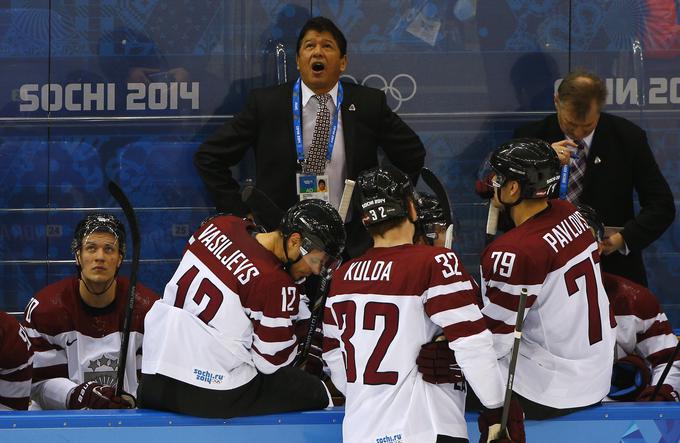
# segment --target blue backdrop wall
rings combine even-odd
[[[312,15],[321,14],[332,18],[349,38],[347,79],[385,90],[390,105],[420,134],[428,150],[426,164],[445,181],[461,225],[457,247],[469,269],[476,270],[482,244],[485,209],[471,190],[477,167],[489,151],[510,137],[514,127],[550,113],[555,82],[573,67],[584,66],[606,78],[609,86],[608,110],[632,120],[647,130],[654,153],[676,196],[680,195],[680,127],[680,22],[677,0],[375,0],[280,1],[276,0],[60,0],[16,0],[0,2],[0,310],[22,311],[28,299],[40,288],[75,271],[69,246],[75,224],[87,212],[98,207],[122,215],[105,189],[109,178],[120,183],[137,209],[143,234],[141,280],[160,293],[174,269],[188,235],[213,208],[190,159],[203,138],[238,112],[251,88],[296,78],[294,41],[302,24]],[[676,326],[680,325],[680,309],[674,289],[680,286],[680,226],[678,222],[645,252],[650,282]],[[239,168],[241,180],[252,176],[253,166],[247,159]]]

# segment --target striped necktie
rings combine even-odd
[[[585,144],[582,140],[580,141],[576,141],[577,145],[576,157],[571,159],[571,166],[567,196],[567,200],[573,203],[577,202],[583,190],[583,178],[585,174],[586,163]]]

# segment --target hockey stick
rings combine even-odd
[[[242,200],[252,213],[255,223],[264,227],[268,233],[278,228],[284,214],[284,211],[279,208],[263,191],[253,186],[246,186],[242,192]]]
[[[485,245],[490,244],[494,239],[497,229],[500,210],[494,205],[492,200],[489,200],[489,205],[486,224],[486,228],[485,233],[486,233],[485,240]]]
[[[305,362],[311,346],[314,331],[322,317],[332,275],[332,270],[326,268],[320,277],[315,303],[311,310],[310,320],[307,335],[300,351],[292,363],[293,366],[298,366]],[[345,221],[348,213],[355,184],[355,180],[346,179],[338,211],[343,222]]]
[[[659,380],[656,385],[651,398],[651,401],[655,401],[657,395],[671,368],[672,367],[676,357],[680,351],[680,340],[679,340],[665,367]]]
[[[124,320],[120,352],[119,355],[119,364],[117,370],[117,382],[115,394],[120,397],[123,392],[124,381],[132,319],[136,293],[136,284],[140,253],[140,234],[134,210],[131,204],[120,187],[115,182],[109,181],[108,188],[111,194],[121,207],[126,218],[131,231],[133,255],[132,254],[131,272],[129,280],[128,299]]]
[[[426,185],[433,191],[441,207],[446,220],[447,226],[445,237],[445,247],[450,249],[453,242],[453,218],[451,210],[451,205],[449,197],[443,184],[435,174],[429,169],[424,166],[421,170],[421,176]]]
[[[521,339],[524,314],[528,292],[526,288],[523,288],[520,295],[519,304],[514,331],[514,340],[508,372],[508,377],[502,413],[500,430],[498,436],[503,437],[506,433],[509,413],[515,372],[518,354]]]

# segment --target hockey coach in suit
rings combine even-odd
[[[324,171],[315,173],[320,177],[326,175],[329,201],[337,208],[345,178],[356,178],[360,172],[378,164],[378,147],[382,148],[388,159],[415,181],[424,162],[425,150],[420,138],[388,107],[385,95],[382,91],[338,80],[347,66],[346,39],[333,22],[323,17],[313,17],[303,26],[298,37],[296,63],[301,76],[298,81],[252,91],[245,107],[233,120],[226,123],[203,143],[195,154],[194,163],[209,191],[218,210],[245,216],[249,211],[241,200],[239,183],[233,178],[229,168],[237,164],[250,148],[254,149],[256,168],[256,186],[263,191],[283,210],[290,207],[299,199],[295,176],[304,169],[312,142],[321,102],[316,97],[326,94],[330,96],[326,103],[332,121]],[[358,255],[368,246],[369,238],[362,226],[357,212],[348,226],[348,252],[350,256]],[[339,103],[340,113],[336,112]]]
[[[603,243],[602,265],[604,271],[622,276],[646,286],[647,279],[641,251],[662,235],[675,219],[674,199],[668,184],[660,171],[649,144],[645,131],[624,118],[601,112],[607,93],[604,83],[597,75],[583,70],[576,70],[565,77],[559,87],[554,99],[557,112],[540,121],[525,125],[515,130],[514,137],[533,137],[542,139],[550,143],[564,165],[569,159],[570,153],[578,150],[580,156],[585,155],[584,170],[576,200],[595,208],[606,226],[623,227],[621,231],[606,238]],[[639,214],[634,212],[634,191],[638,195],[640,206]],[[572,180],[575,176],[573,163],[568,197],[572,197]]]

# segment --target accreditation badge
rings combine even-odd
[[[313,175],[297,173],[296,175],[297,187],[297,191],[300,200],[311,199],[311,198],[320,199],[329,202],[329,181],[327,175]]]

